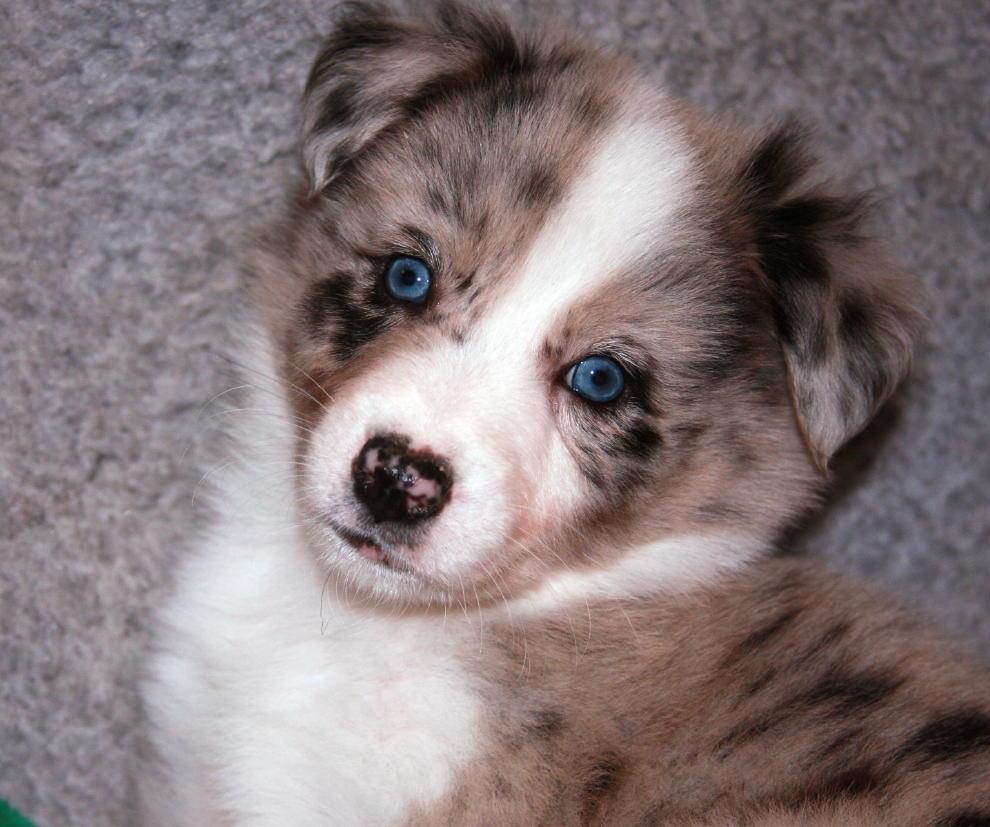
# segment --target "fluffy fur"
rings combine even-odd
[[[261,377],[235,461],[217,482],[217,520],[182,568],[176,596],[166,611],[146,693],[150,721],[145,793],[147,821],[160,824],[945,824],[987,824],[990,709],[987,677],[865,591],[804,564],[774,561],[766,554],[781,531],[816,502],[832,455],[868,422],[906,373],[918,322],[910,283],[867,232],[865,201],[817,181],[799,129],[786,125],[761,136],[703,117],[664,96],[632,66],[562,33],[522,34],[491,13],[440,2],[411,17],[357,5],[342,16],[315,62],[303,100],[305,182],[259,244],[250,269],[260,324],[245,333],[249,377]],[[368,440],[387,433],[445,458],[453,481],[445,508],[416,522],[375,519],[355,494],[350,470]],[[613,403],[590,405],[566,388],[567,368],[588,354],[608,354],[625,369],[626,389]],[[383,271],[395,255],[418,256],[432,269],[434,284],[424,305],[396,303],[383,288]]]

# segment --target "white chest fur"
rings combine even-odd
[[[169,769],[169,788],[152,794],[151,809],[168,810],[159,823],[262,825],[390,824],[400,821],[411,805],[436,800],[448,790],[460,767],[472,757],[479,703],[453,651],[465,641],[459,621],[356,613],[331,600],[297,551],[220,546],[189,560],[167,619],[168,626],[146,695],[157,749]]]

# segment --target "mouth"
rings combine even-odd
[[[405,573],[413,573],[411,568],[402,560],[396,552],[368,534],[339,524],[333,521],[328,521],[328,525],[345,544],[360,556],[370,562],[385,568]]]

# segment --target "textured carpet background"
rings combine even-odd
[[[281,2],[21,2],[0,6],[0,667],[0,794],[44,825],[126,824],[136,704],[133,679],[150,631],[149,608],[161,598],[213,432],[203,403],[231,384],[226,364],[209,355],[223,339],[237,295],[236,256],[241,228],[263,216],[295,169],[296,101],[331,4]],[[844,477],[828,514],[795,539],[850,571],[866,573],[990,655],[990,470],[987,407],[990,397],[989,203],[990,21],[986,4],[969,0],[806,3],[799,0],[561,1],[551,6],[560,16],[651,63],[672,90],[710,109],[728,107],[756,123],[778,112],[798,112],[818,129],[822,146],[850,178],[887,192],[885,222],[905,261],[921,275],[935,296],[930,341],[909,391],[841,462]]]

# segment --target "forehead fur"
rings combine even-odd
[[[637,222],[662,201],[642,198],[650,175],[672,178],[684,152],[661,155],[674,144],[655,127],[651,135],[643,111],[635,124],[631,109],[657,105],[648,100],[635,101],[628,93],[634,78],[628,65],[564,38],[525,38],[506,28],[503,21],[474,12],[442,10],[436,24],[465,48],[457,64],[432,77],[393,106],[390,123],[363,146],[360,155],[334,161],[333,185],[325,192],[323,209],[336,210],[333,225],[350,247],[375,257],[389,253],[410,236],[420,241],[418,252],[430,253],[438,267],[436,308],[444,315],[461,315],[461,327],[481,312],[506,281],[521,279],[527,256],[546,223],[570,199],[567,220],[557,218],[555,234],[533,255],[566,253],[565,244],[578,249],[584,240],[566,223],[579,213],[584,220],[597,212],[597,238],[614,246],[619,244],[617,226],[604,227],[613,209],[629,217],[615,201],[629,194],[630,174],[642,174]],[[575,204],[571,192],[576,180],[587,179],[583,199]],[[576,269],[574,256],[550,278],[560,279]],[[400,43],[429,36],[407,28]],[[397,47],[391,60],[402,60],[403,50]]]
[[[624,63],[604,57],[562,32],[521,33],[495,13],[453,2],[431,3],[414,15],[398,16],[382,5],[349,4],[316,60],[307,85],[304,114],[304,154],[315,190],[349,169],[353,160],[384,140],[406,137],[404,130],[411,122],[429,122],[433,112],[454,105],[460,132],[475,140],[472,153],[495,153],[494,160],[537,149],[529,140],[538,135],[562,157],[574,150],[586,130],[593,129],[607,117],[616,98],[616,87],[631,71]],[[541,201],[553,177],[524,182],[521,194]]]

